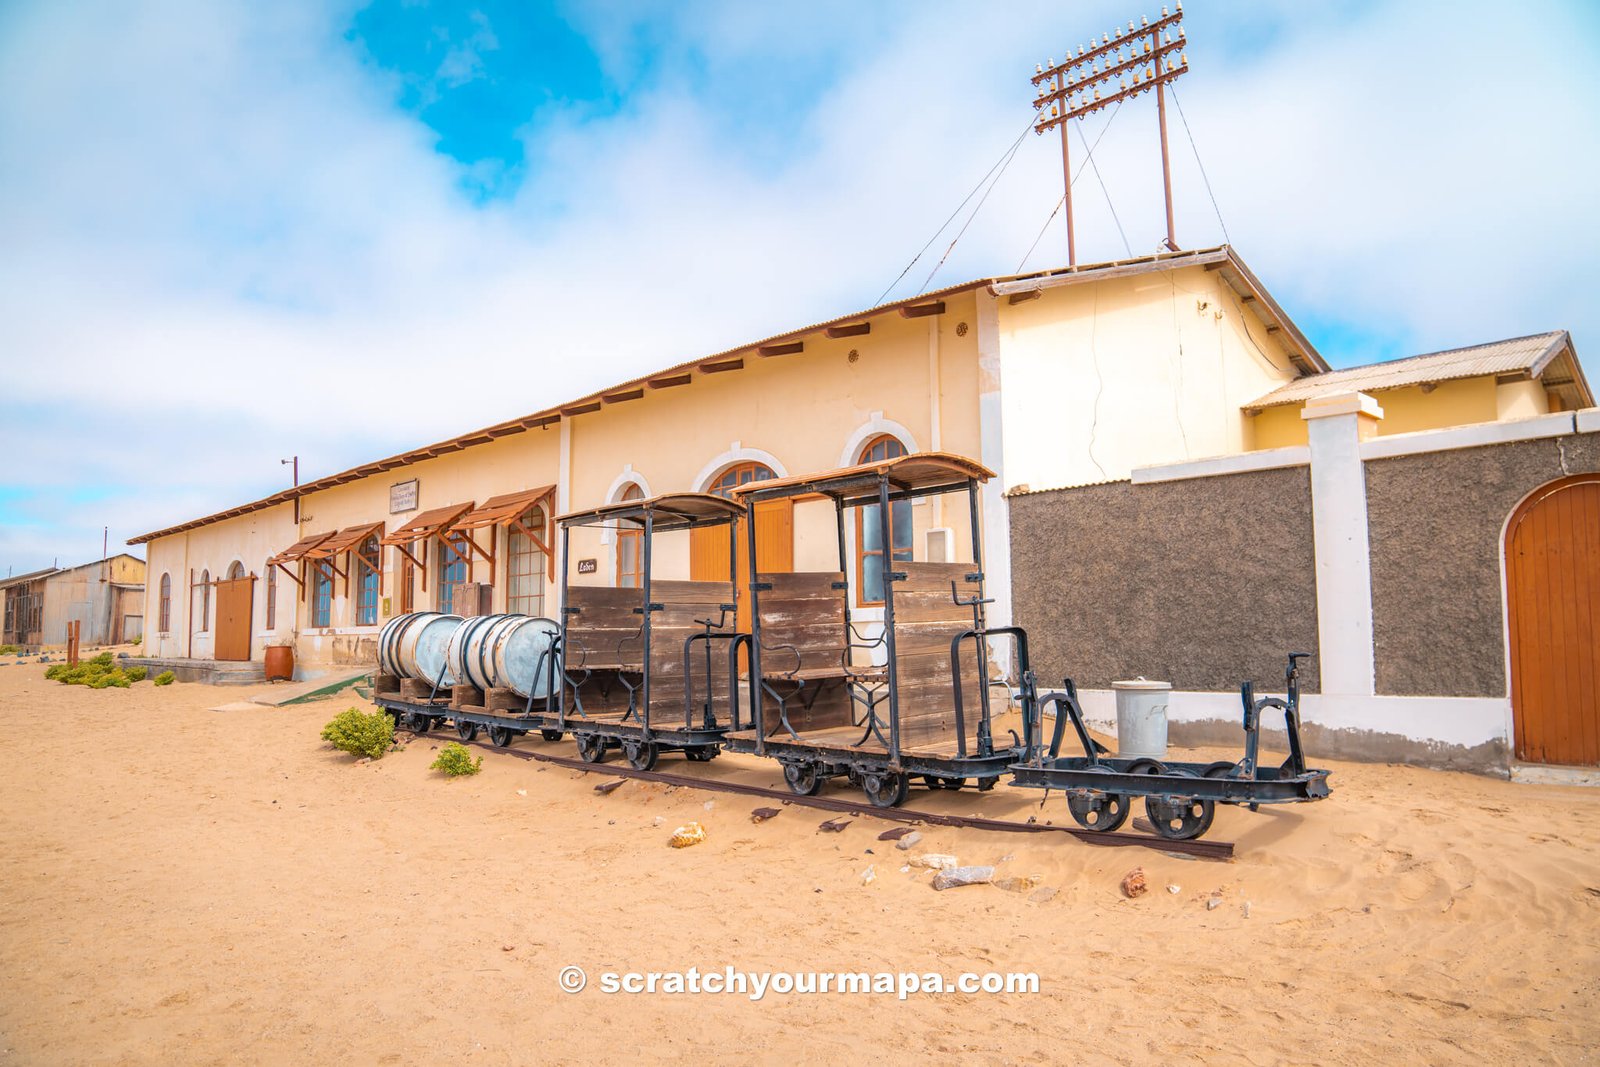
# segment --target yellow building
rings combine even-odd
[[[509,611],[556,616],[554,515],[624,499],[676,491],[723,491],[743,480],[819,471],[902,450],[945,450],[976,458],[1000,474],[983,496],[982,526],[994,624],[1009,621],[1011,595],[1006,491],[1128,478],[1134,468],[1262,448],[1264,400],[1291,383],[1328,377],[1326,364],[1234,252],[1225,246],[1011,277],[979,279],[707,355],[525,416],[367,464],[132,540],[148,544],[147,652],[166,658],[260,659],[265,645],[293,644],[308,675],[332,663],[371,663],[375,637],[388,616],[410,610]],[[832,509],[799,504],[759,521],[764,567],[836,567]],[[605,530],[572,549],[591,582],[632,583],[638,571],[637,545],[626,536]],[[918,503],[907,549],[916,559],[966,552],[967,517]],[[657,560],[659,576],[686,577],[692,552],[684,548]],[[870,623],[876,610],[853,572],[858,617]]]

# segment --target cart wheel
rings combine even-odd
[[[624,753],[629,764],[634,770],[647,771],[652,770],[657,764],[659,757],[659,745],[654,742],[641,741],[637,742],[625,742],[624,747]]]
[[[942,778],[929,775],[924,775],[925,779],[930,788],[954,791],[962,788],[965,783],[965,778]]]
[[[909,775],[885,772],[869,772],[863,776],[863,790],[873,806],[881,808],[895,807],[904,802],[909,791]]]
[[[456,724],[456,731],[459,739],[465,742],[474,742],[479,734],[479,724],[464,720],[458,720]]]
[[[786,783],[791,791],[797,795],[806,796],[816,795],[820,790],[823,779],[814,763],[786,763],[783,768]]]
[[[999,782],[999,776],[993,777],[975,779],[977,787],[980,792],[987,792],[993,790]]]
[[[491,725],[488,729],[488,734],[491,744],[497,748],[507,748],[512,744],[513,736],[512,731],[506,727]]]
[[[581,760],[588,763],[600,763],[604,758],[606,745],[604,739],[592,734],[581,734],[576,736],[578,753]]]
[[[709,762],[717,756],[719,751],[715,746],[701,746],[703,747],[685,749],[685,755],[690,761],[699,762]]]
[[[563,732],[558,729],[541,729],[541,735],[542,739],[548,742],[558,742],[562,740],[563,736]]]
[[[1215,802],[1189,797],[1146,796],[1145,801],[1146,813],[1157,834],[1169,840],[1187,840],[1201,836],[1210,828],[1215,814]],[[1176,776],[1194,777],[1191,771],[1173,770],[1169,774]]]
[[[1238,764],[1226,761],[1218,761],[1207,766],[1202,773],[1202,777],[1210,779],[1230,778]]]
[[[410,731],[419,735],[427,733],[430,728],[430,717],[426,715],[416,714],[408,715],[407,722],[407,726]]]
[[[1128,795],[1102,792],[1097,796],[1084,793],[1075,795],[1070,789],[1067,794],[1069,810],[1075,820],[1081,827],[1098,832],[1112,832],[1124,825],[1131,812],[1131,804]],[[1092,766],[1083,769],[1092,772],[1108,773],[1104,767]]]

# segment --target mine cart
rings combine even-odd
[[[649,771],[663,751],[676,751],[697,762],[714,758],[725,731],[738,726],[737,659],[749,640],[737,631],[734,573],[736,539],[728,532],[743,513],[738,504],[710,494],[677,494],[617,503],[559,518],[563,548],[560,715],[556,728],[573,734],[582,760],[597,762],[619,747],[632,767]],[[674,571],[690,573],[689,532],[721,527],[727,543],[727,579],[695,580],[663,577]]]
[[[1218,803],[1251,806],[1317,800],[1329,796],[1328,771],[1307,768],[1300,737],[1298,661],[1308,653],[1290,653],[1286,670],[1287,698],[1255,697],[1251,682],[1241,685],[1245,755],[1236,762],[1191,763],[1109,758],[1087,730],[1074,686],[1068,679],[1063,690],[1032,698],[1030,678],[1024,685],[1024,703],[1030,706],[1030,736],[1038,736],[1044,709],[1054,707],[1055,725],[1049,745],[1012,767],[1013,785],[1063,791],[1073,818],[1084,828],[1108,832],[1118,830],[1129,816],[1133,799],[1143,796],[1147,815],[1155,833],[1171,840],[1195,839],[1209,830]],[[1283,713],[1290,756],[1278,767],[1261,766],[1259,755],[1259,733],[1263,716],[1269,710]],[[1084,755],[1063,757],[1059,754],[1069,722]]]
[[[562,737],[552,699],[559,670],[556,623],[552,620],[518,614],[497,614],[469,618],[431,613],[414,613],[393,618],[380,633],[374,701],[395,716],[397,724],[421,734],[451,721],[463,741],[473,741],[483,729],[495,747],[509,747],[517,737],[536,731],[551,742]]]
[[[748,513],[743,532],[751,561],[749,687],[753,728],[728,734],[727,748],[777,759],[793,793],[814,795],[828,777],[848,777],[878,807],[903,803],[914,776],[933,789],[958,789],[970,780],[985,791],[1019,758],[1021,737],[997,738],[990,706],[990,638],[1014,642],[1025,667],[1026,639],[1016,628],[986,629],[979,487],[992,473],[976,462],[942,452],[905,455],[812,476],[753,482],[734,491]],[[758,506],[776,500],[805,501],[814,513],[818,504],[832,513],[816,517],[837,542],[837,569],[779,573],[759,569],[755,520]],[[945,509],[966,512],[967,530],[943,526]],[[847,526],[853,526],[861,545],[853,569]],[[873,605],[871,621],[859,607],[864,600]]]

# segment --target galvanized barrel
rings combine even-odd
[[[489,666],[487,654],[495,633],[523,616],[517,615],[488,615],[470,618],[454,631],[447,647],[446,658],[450,671],[458,683],[472,685],[484,691],[495,686]]]
[[[459,616],[425,612],[400,616],[390,621],[379,634],[379,662],[385,672],[404,678],[412,678],[444,686],[454,685],[455,678],[447,668],[445,653],[451,636],[464,620]]]
[[[551,692],[551,678],[559,677],[560,665],[556,651],[556,640],[559,635],[559,625],[551,619],[527,616],[509,617],[509,624],[494,631],[485,646],[485,659],[489,666],[489,674],[496,686],[510,689],[525,697],[543,698]]]

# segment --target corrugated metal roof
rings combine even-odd
[[[1343,392],[1370,392],[1489,375],[1518,374],[1537,377],[1571,346],[1567,331],[1555,331],[1306,376],[1285,384],[1246,406],[1253,410],[1304,402],[1311,398]]]
[[[60,568],[52,567],[7,578],[0,581],[0,589],[3,589],[37,580],[60,572]]]
[[[941,301],[945,297],[985,287],[1008,293],[1198,266],[1224,271],[1224,281],[1264,305],[1256,314],[1289,335],[1291,356],[1306,367],[1321,368],[1327,365],[1228,245],[1179,251],[1021,274],[975,279],[777,334],[710,355],[698,357],[530,414],[302,484],[255,501],[130,539],[127,544],[140,544],[285,503],[328,488],[544,426],[612,404],[637,399],[659,382],[708,368],[733,369],[727,365],[746,356],[777,355],[761,351],[822,330],[857,323],[872,316]]]

